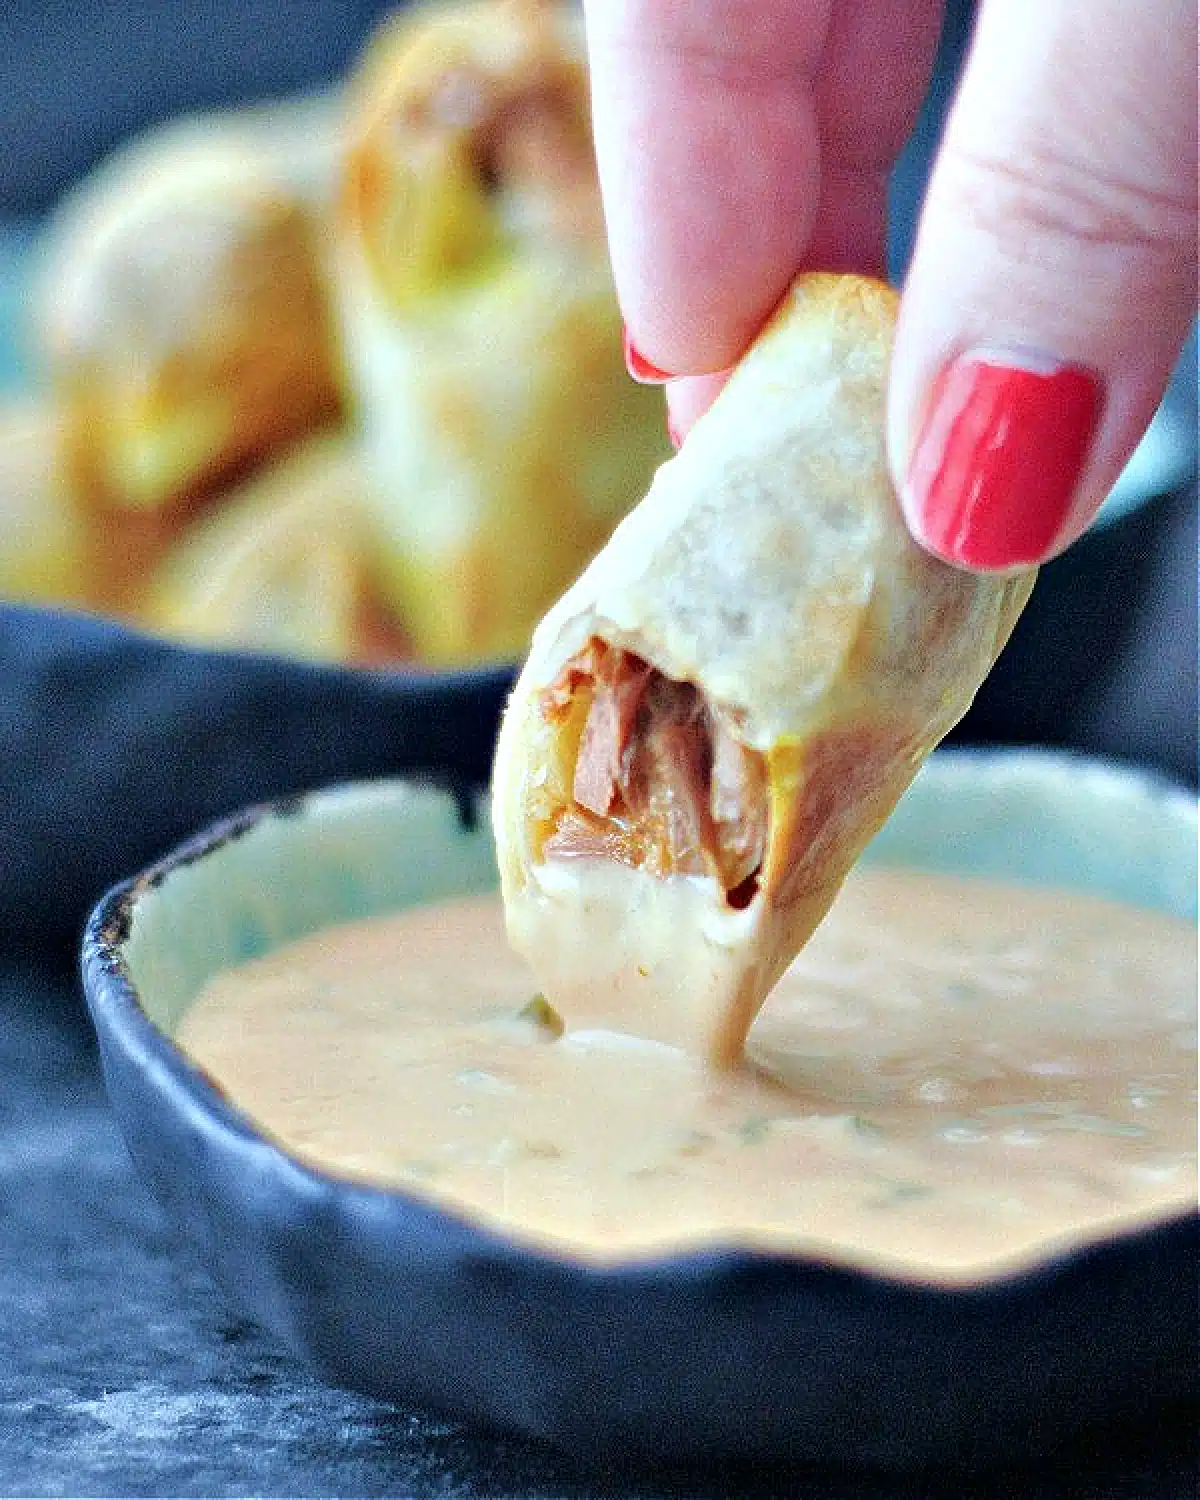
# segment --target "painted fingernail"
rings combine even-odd
[[[946,560],[977,568],[1005,568],[1041,562],[1063,530],[1100,415],[1102,390],[1099,379],[1087,369],[1028,353],[984,350],[955,358],[945,366],[933,384],[908,467],[906,507],[921,542]]]
[[[674,377],[670,373],[660,370],[641,355],[632,342],[627,328],[623,328],[623,344],[625,361],[629,375],[638,383],[652,385],[665,383]]]

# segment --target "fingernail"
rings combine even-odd
[[[1065,524],[1101,411],[1101,383],[1087,369],[1024,352],[981,351],[955,358],[944,367],[932,386],[908,467],[906,507],[921,542],[944,559],[974,568],[1005,568],[1040,562],[1052,549]]]
[[[632,379],[639,383],[652,385],[665,383],[674,377],[669,373],[660,370],[643,357],[632,343],[628,329],[623,327],[623,339],[624,357],[628,372]]]
[[[666,426],[668,435],[674,449],[677,451],[681,448],[683,441],[683,436],[672,414],[668,411],[666,419]]]

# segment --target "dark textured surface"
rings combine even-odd
[[[691,1474],[584,1470],[563,1456],[322,1386],[251,1325],[230,1315],[223,1300],[190,1261],[135,1178],[102,1093],[94,1054],[73,989],[28,967],[3,962],[0,975],[0,1494],[33,1496],[407,1495],[437,1497],[681,1497],[785,1495],[807,1500],[1184,1500],[1195,1493],[1195,1457],[1186,1423],[1176,1421],[1116,1453],[1096,1450],[1068,1459],[1053,1471],[1001,1473],[977,1480],[712,1470]]]

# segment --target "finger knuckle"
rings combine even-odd
[[[1148,185],[1073,157],[1052,145],[1034,142],[1015,155],[978,147],[958,150],[951,159],[947,193],[977,230],[1019,254],[1035,253],[1050,240],[1087,244],[1132,254],[1153,264],[1170,265],[1195,254],[1196,195],[1183,183],[1178,190]]]

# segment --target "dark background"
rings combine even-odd
[[[138,130],[186,110],[253,102],[331,83],[351,66],[376,19],[394,7],[375,0],[110,0],[6,0],[0,8],[0,110],[5,148],[0,153],[0,210],[16,216],[42,213],[60,192],[116,144]]]

